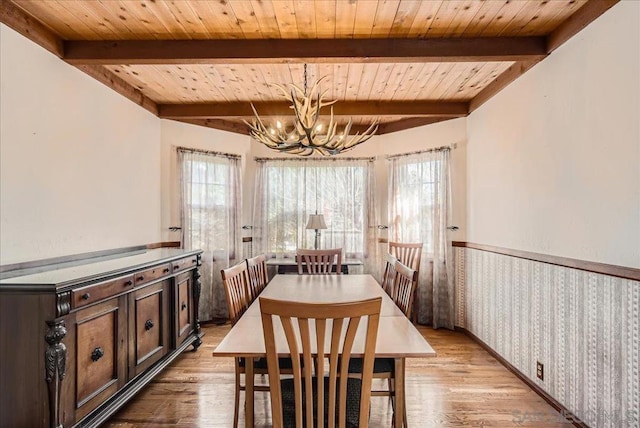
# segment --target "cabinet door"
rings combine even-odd
[[[193,291],[192,287],[193,281],[193,271],[188,271],[175,277],[175,300],[176,304],[175,311],[175,341],[176,347],[180,346],[184,341],[193,331],[194,320],[193,305]]]
[[[130,294],[129,309],[129,330],[130,334],[129,355],[129,378],[133,378],[162,358],[168,352],[171,324],[169,320],[169,309],[170,297],[169,292],[170,280],[166,280],[136,290]]]
[[[126,382],[126,307],[126,297],[114,298],[97,305],[78,311],[75,319],[76,341],[77,345],[75,357],[76,365],[76,420],[80,419],[116,392]]]

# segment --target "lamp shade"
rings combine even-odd
[[[326,222],[325,224],[324,216],[321,214],[310,214],[309,217],[306,227],[306,229],[327,229]]]

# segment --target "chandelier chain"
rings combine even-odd
[[[305,62],[304,67],[304,95],[306,98],[307,94],[307,65]]]

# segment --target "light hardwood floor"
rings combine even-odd
[[[562,423],[559,414],[541,398],[478,345],[462,333],[421,327],[420,331],[437,352],[438,357],[425,359],[408,359],[406,384],[409,427],[413,428],[432,427],[571,427],[569,423]],[[206,325],[204,343],[197,352],[186,352],[150,384],[133,400],[106,423],[105,427],[153,427],[160,426],[199,427],[231,427],[233,417],[233,399],[234,371],[232,358],[212,358],[212,352],[231,326]],[[392,411],[389,399],[384,397],[372,397],[371,427],[391,427]],[[256,427],[268,427],[270,419],[268,393],[256,393]],[[243,412],[240,413],[240,426],[244,425]]]

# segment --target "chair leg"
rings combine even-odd
[[[395,427],[395,417],[396,407],[395,386],[395,378],[393,377],[389,377],[388,380],[388,385],[390,393],[390,398],[392,406],[392,427]]]
[[[238,427],[239,411],[239,406],[240,384],[240,374],[239,369],[236,365],[235,376],[235,388],[234,411],[234,416],[233,427],[236,428]]]
[[[407,416],[407,406],[405,401],[405,404],[403,412],[403,418],[404,428],[406,428],[408,427]]]

